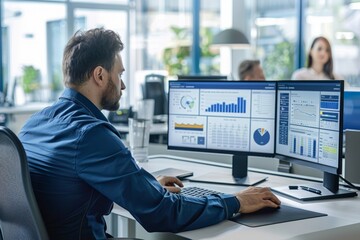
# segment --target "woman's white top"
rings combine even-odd
[[[296,70],[292,75],[291,80],[331,80],[329,77],[322,72],[320,73],[316,72],[314,69],[310,68],[303,68]],[[336,74],[334,74],[335,80],[344,80],[344,84],[345,88],[351,87],[350,86],[344,79],[344,78]]]

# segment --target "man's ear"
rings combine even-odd
[[[105,84],[104,79],[105,81],[107,72],[103,67],[99,66],[98,66],[94,69],[93,73],[93,77],[96,83],[100,85],[101,85]]]

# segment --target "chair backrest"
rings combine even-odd
[[[143,99],[154,99],[155,103],[154,111],[154,115],[159,115],[168,113],[167,112],[167,96],[165,90],[165,76],[156,74],[145,75],[145,81],[143,91]]]
[[[26,154],[20,141],[12,131],[5,127],[0,126],[0,219],[1,231],[3,239],[34,239],[39,240],[48,239],[47,233],[33,192],[27,161]]]

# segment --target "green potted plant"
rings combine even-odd
[[[22,67],[23,72],[22,79],[22,86],[25,94],[29,99],[27,100],[32,101],[35,99],[35,91],[39,89],[40,87],[40,70],[31,65],[26,65]]]
[[[63,89],[64,89],[62,80],[61,73],[57,70],[58,71],[54,71],[52,75],[50,87],[51,93],[51,100],[53,101],[57,100],[57,99],[61,93]]]
[[[173,26],[172,25],[171,30],[175,36],[175,46],[164,49],[163,56],[163,61],[166,69],[170,75],[188,74],[190,71],[189,65],[186,60],[190,58],[190,44],[185,44],[187,35],[187,29]]]
[[[186,75],[190,73],[190,60],[191,48],[189,40],[187,39],[189,30],[185,28],[175,27],[177,26],[172,26],[171,29],[175,37],[174,41],[175,45],[172,47],[165,48],[163,54],[163,62],[167,71],[168,71],[169,75]],[[214,64],[213,61],[214,58],[219,55],[218,51],[214,51],[210,47],[212,40],[213,35],[211,29],[207,28],[203,28],[200,30],[201,42],[201,56],[202,60],[201,65],[201,73],[206,74],[219,73],[219,64]]]
[[[294,70],[294,57],[295,51],[294,47],[292,43],[286,40],[275,45],[272,51],[268,53],[264,60],[264,65],[263,63],[265,74],[268,79],[277,80],[281,80],[290,79],[291,75]]]

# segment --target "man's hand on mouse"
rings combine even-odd
[[[277,208],[279,207],[281,203],[279,199],[271,192],[270,188],[253,187],[249,187],[243,191],[236,193],[235,195],[239,201],[241,206],[239,210],[240,213],[251,213],[266,207]]]

